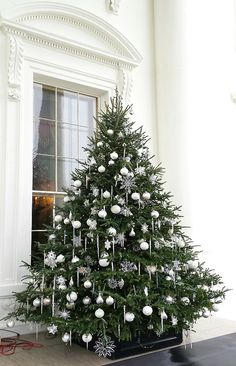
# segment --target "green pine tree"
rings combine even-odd
[[[50,334],[60,333],[65,343],[78,334],[86,343],[96,336],[101,338],[97,344],[96,353],[106,356],[112,350],[112,343],[108,342],[110,336],[123,340],[130,340],[137,329],[144,333],[151,329],[159,334],[173,327],[178,331],[190,329],[193,323],[202,316],[207,317],[213,311],[217,311],[218,305],[224,299],[226,291],[219,276],[199,262],[198,254],[181,224],[180,209],[171,202],[172,195],[164,191],[162,179],[163,169],[159,166],[153,167],[146,143],[148,139],[141,127],[133,131],[134,123],[130,121],[131,106],[123,107],[120,96],[116,94],[111,103],[97,118],[97,129],[90,141],[87,151],[88,159],[81,169],[76,169],[72,174],[74,184],[66,193],[63,207],[57,210],[54,227],[48,228],[48,242],[39,244],[39,254],[32,265],[27,265],[29,273],[24,279],[27,283],[25,291],[15,294],[19,306],[15,312],[8,315],[8,318],[15,317],[19,320],[46,324]]]

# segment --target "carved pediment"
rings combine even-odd
[[[141,60],[141,56],[132,44],[118,31],[112,26],[100,18],[86,11],[72,6],[49,2],[40,2],[17,7],[11,12],[2,13],[2,27],[6,32],[46,47],[53,47],[76,55],[76,54],[99,61],[128,68],[132,68],[138,65]]]

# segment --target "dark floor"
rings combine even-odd
[[[118,366],[182,366],[236,366],[236,333],[232,333],[227,335],[215,338],[194,343],[192,349],[189,344],[186,348],[182,345],[171,349],[153,353],[113,363],[111,365]]]

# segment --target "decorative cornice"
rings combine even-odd
[[[141,56],[134,46],[123,35],[107,22],[93,14],[74,6],[62,4],[56,2],[46,1],[34,2],[33,2],[14,7],[15,8],[10,11],[1,12],[3,26],[8,22],[17,26],[21,26],[21,31],[37,36],[39,32],[42,35],[41,29],[38,30],[29,26],[29,20],[43,20],[47,19],[51,21],[57,21],[61,23],[69,23],[82,30],[93,34],[103,42],[104,46],[103,50],[95,50],[95,53],[105,53],[110,46],[110,51],[107,52],[114,57],[115,55],[118,61],[122,61],[134,68],[136,66],[141,62],[142,58]],[[77,42],[77,39],[73,44],[77,44],[77,48],[85,48],[90,46]],[[52,38],[59,38],[57,34],[44,33]],[[44,25],[42,25],[42,30],[44,29]],[[64,42],[66,39],[60,39]]]
[[[23,47],[21,39],[17,37],[14,35],[9,35],[9,52],[8,73],[8,94],[11,99],[15,100],[19,100],[20,98],[21,73],[22,69],[23,57]]]
[[[121,0],[109,0],[109,9],[113,14],[118,15],[120,4]]]

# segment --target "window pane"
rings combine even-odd
[[[47,232],[32,232],[32,243],[31,241],[32,249],[31,247],[32,251],[31,264],[34,264],[36,257],[38,260],[40,253],[38,250],[38,242],[42,244],[47,242],[48,235]],[[43,256],[42,252],[41,255],[42,256]],[[43,261],[43,258],[42,259]]]
[[[59,122],[67,122],[77,124],[78,120],[78,100],[77,93],[70,92],[68,91],[58,90],[57,109],[57,118]]]
[[[78,164],[74,159],[58,158],[58,191],[63,191],[63,188],[70,188],[72,181],[71,174],[73,170],[77,167],[78,167]]]
[[[96,98],[94,97],[87,96],[83,95],[79,95],[79,124],[88,128],[91,129],[93,128],[94,120],[93,118],[96,114]]]
[[[55,199],[55,205],[56,209],[58,207],[63,207],[64,203],[64,199],[63,201],[64,196],[56,196]]]
[[[33,164],[33,190],[54,191],[55,189],[55,158],[53,157],[37,155],[34,157]]]
[[[79,130],[79,159],[82,160],[86,160],[87,154],[84,150],[83,148],[86,147],[89,141],[88,140],[88,136],[89,138],[92,134],[92,131],[87,128],[85,128],[81,127]]]
[[[38,117],[55,120],[55,88],[50,87],[34,83],[34,117]]]
[[[35,230],[45,230],[45,226],[43,225],[52,225],[53,221],[53,211],[54,197],[52,196],[33,196],[32,203],[32,229]]]
[[[52,121],[44,120],[36,118],[34,118],[34,155],[36,155],[36,153],[40,153],[44,154],[55,155],[55,123]]]
[[[57,142],[58,156],[61,156],[69,158],[77,158],[77,160],[79,156],[78,153],[78,142],[79,138],[78,133],[78,127],[75,125],[60,123],[58,123],[58,134],[57,136],[58,140]]]

